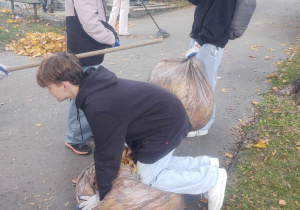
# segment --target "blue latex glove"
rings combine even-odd
[[[119,47],[120,45],[119,41],[120,40],[116,39],[115,44],[113,47]]]
[[[188,54],[186,58],[186,60],[187,60],[196,55],[197,53],[198,52],[193,52],[189,54]]]
[[[99,205],[100,204],[99,195],[100,194],[96,194],[92,196],[79,196],[80,201],[81,200],[86,200],[79,205],[79,209],[84,210],[90,210],[95,207]]]
[[[185,56],[186,60],[187,60],[196,55],[198,52],[200,48],[200,46],[195,40],[194,46],[188,50]]]
[[[12,75],[10,74],[12,73],[7,71],[7,66],[0,64],[0,80],[7,76]]]

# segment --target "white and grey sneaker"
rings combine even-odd
[[[199,130],[193,131],[188,133],[187,137],[195,137],[200,136],[207,135],[208,131],[208,130],[201,129]]]
[[[225,169],[218,169],[218,176],[216,184],[212,189],[208,191],[208,210],[220,210],[222,206],[224,198],[225,191],[227,179],[227,174]]]

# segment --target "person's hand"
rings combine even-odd
[[[98,205],[99,205],[100,201],[99,198],[99,194],[96,194],[92,196],[79,196],[80,201],[81,200],[86,200],[79,205],[79,209],[84,210],[90,210]]]
[[[192,57],[196,55],[198,52],[200,48],[200,46],[195,40],[194,46],[190,49],[188,50],[185,56],[186,60],[187,60]]]
[[[120,45],[119,41],[120,40],[116,39],[115,44],[113,47],[119,47]]]
[[[0,80],[7,76],[8,76],[12,73],[7,71],[7,66],[0,64]]]

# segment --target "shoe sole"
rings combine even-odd
[[[227,173],[225,169],[219,169],[219,173],[220,172],[225,174],[225,176],[219,176],[223,179],[221,180],[222,184],[222,188],[221,190],[222,196],[222,198],[218,201],[217,208],[210,208],[209,203],[208,204],[208,210],[220,210],[223,204],[225,193],[226,186],[227,180]]]
[[[66,142],[65,141],[65,145],[69,148],[72,149],[75,153],[81,155],[85,155],[89,153],[87,152],[80,152],[74,149],[71,145]]]
[[[201,132],[197,134],[197,132],[195,131],[189,132],[187,136],[188,138],[197,137],[204,136],[208,134],[208,130],[204,130],[206,131],[199,131]]]

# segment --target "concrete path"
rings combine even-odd
[[[36,68],[14,72],[16,73],[0,82],[0,209],[22,210],[33,209],[76,209],[75,189],[72,185],[72,178],[80,174],[83,169],[93,161],[93,155],[83,156],[76,155],[69,149],[64,146],[64,136],[67,128],[68,102],[59,103],[49,95],[47,89],[40,88],[35,81]],[[219,71],[219,78],[215,93],[215,98],[217,106],[217,118],[207,136],[201,137],[184,139],[175,153],[179,155],[207,155],[219,158],[224,168],[230,159],[225,156],[226,152],[234,155],[239,137],[239,132],[235,128],[253,118],[253,101],[259,102],[261,98],[260,94],[269,90],[264,76],[276,70],[275,62],[281,62],[288,57],[289,48],[295,47],[300,25],[300,2],[296,0],[259,0],[255,14],[247,31],[242,38],[228,43]],[[153,68],[161,59],[182,57],[187,50],[190,41],[189,34],[192,24],[194,7],[191,7],[153,16],[160,27],[171,34],[163,43],[105,55],[106,61],[102,64],[122,78],[145,81]],[[137,37],[120,37],[122,45],[150,40],[148,36],[154,36],[158,30],[151,19],[147,17],[142,19],[131,19],[130,33]],[[10,66],[18,65],[31,62],[28,57],[16,55],[10,52],[0,52],[0,63]],[[199,209],[198,204],[199,196],[186,196],[187,209]],[[222,89],[227,89],[226,93],[222,93]],[[35,126],[41,124],[40,128]]]

